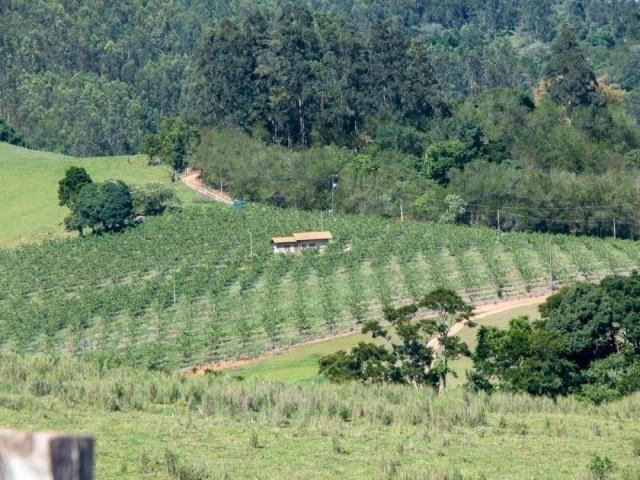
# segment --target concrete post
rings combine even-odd
[[[94,460],[94,441],[91,437],[54,433],[34,433],[3,430],[0,433],[0,479],[5,480],[93,480]]]

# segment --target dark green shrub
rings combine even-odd
[[[589,464],[589,470],[592,480],[606,480],[610,478],[611,474],[615,471],[616,467],[613,461],[607,457],[601,457],[597,455],[594,456]]]

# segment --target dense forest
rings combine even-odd
[[[400,1],[310,0],[302,2],[255,0],[250,2],[193,0],[96,1],[90,6],[76,0],[13,1],[0,3],[0,59],[0,114],[28,146],[82,155],[146,152],[181,167],[190,151],[209,182],[222,185],[235,195],[283,206],[329,209],[332,187],[337,209],[397,216],[401,205],[413,218],[462,223],[481,223],[507,229],[529,229],[638,237],[640,197],[640,5],[633,0],[455,1],[404,0]]]
[[[640,52],[635,42],[640,36],[640,9],[635,1],[546,0],[538,2],[495,0],[488,2],[459,0],[344,1],[316,0],[292,3],[281,0],[255,0],[250,2],[162,0],[97,0],[90,5],[74,0],[14,0],[0,3],[0,58],[4,59],[0,74],[0,115],[21,131],[29,145],[81,155],[136,152],[145,132],[157,130],[163,118],[178,114],[189,107],[189,93],[198,82],[196,72],[204,57],[193,54],[221,35],[234,35],[233,28],[244,34],[239,47],[255,41],[265,54],[298,55],[305,57],[295,73],[307,74],[296,80],[310,90],[309,73],[325,88],[324,95],[335,95],[345,82],[357,81],[361,76],[327,79],[328,73],[347,73],[345,63],[354,58],[367,62],[367,51],[361,48],[363,42],[376,49],[375,42],[394,41],[375,52],[371,68],[399,49],[406,50],[408,42],[415,42],[410,55],[428,55],[442,90],[442,101],[460,101],[497,86],[528,90],[537,84],[549,54],[549,44],[564,23],[571,23],[599,73],[603,72],[629,92],[638,87]],[[278,85],[282,101],[294,85]],[[314,35],[310,35],[311,12],[318,13]],[[386,68],[403,67],[406,58],[399,58]],[[243,50],[235,65],[242,69],[246,54]],[[364,86],[353,84],[349,90],[365,92]],[[275,74],[288,74],[279,62]],[[290,45],[279,43],[288,39],[303,42]],[[331,107],[351,109],[353,104],[341,104]],[[386,27],[380,30],[380,21],[387,21]],[[215,51],[215,45],[207,51],[210,57]],[[272,59],[261,59],[273,67]],[[326,71],[327,64],[338,69]],[[225,17],[238,22],[233,26]],[[298,8],[305,3],[309,11]]]

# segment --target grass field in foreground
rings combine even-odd
[[[556,401],[520,395],[496,394],[488,397],[453,389],[439,396],[426,389],[399,386],[315,385],[294,386],[270,382],[243,382],[211,376],[184,379],[141,370],[100,368],[74,360],[2,356],[0,363],[0,423],[2,427],[89,432],[97,437],[97,479],[302,479],[521,480],[582,480],[593,455],[608,456],[618,467],[611,479],[629,480],[638,478],[640,467],[634,445],[640,435],[640,397],[636,395],[607,405],[595,406],[569,398]],[[178,461],[172,475],[167,464],[167,452]]]
[[[325,379],[318,372],[318,361],[322,356],[341,350],[347,351],[362,341],[369,342],[373,340],[369,335],[355,334],[339,338],[293,348],[285,352],[259,360],[252,364],[244,367],[229,370],[227,374],[248,379],[265,379],[304,384],[310,382],[321,382]],[[510,320],[515,317],[525,315],[532,319],[539,319],[539,314],[536,304],[512,309],[484,317],[478,321],[478,326],[487,325],[506,328]],[[450,378],[450,386],[461,385],[465,380],[464,372],[471,368],[472,361],[466,357],[452,363],[452,368],[459,374],[458,378]],[[477,328],[470,328],[466,327],[458,335],[474,350],[476,343],[476,336]]]
[[[96,182],[117,178],[129,184],[138,184],[148,182],[170,183],[169,169],[165,166],[148,166],[146,158],[142,156],[124,156],[85,158],[77,158],[51,153],[30,150],[0,142],[0,169],[2,173],[0,188],[0,246],[14,245],[26,242],[39,241],[65,233],[61,222],[68,212],[68,208],[59,206],[57,196],[58,181],[64,176],[65,170],[71,166],[84,167]],[[196,196],[178,182],[175,187],[183,201],[188,201]]]

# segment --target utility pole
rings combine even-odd
[[[219,169],[220,187],[220,191],[223,192],[223,185],[222,172],[221,165],[219,165]]]
[[[497,211],[497,227],[500,232],[501,230],[500,211],[500,209],[499,208]]]
[[[614,217],[613,222],[613,236],[615,240],[617,236],[616,225],[616,220]]]
[[[550,285],[550,289],[552,293],[554,290],[554,283],[553,268],[553,264],[552,239],[550,236],[549,243],[549,265]]]
[[[335,215],[335,190],[337,187],[337,177],[339,177],[335,174],[330,175],[331,186],[331,213]]]
[[[403,204],[402,198],[400,201],[400,213],[401,221],[404,222]]]

